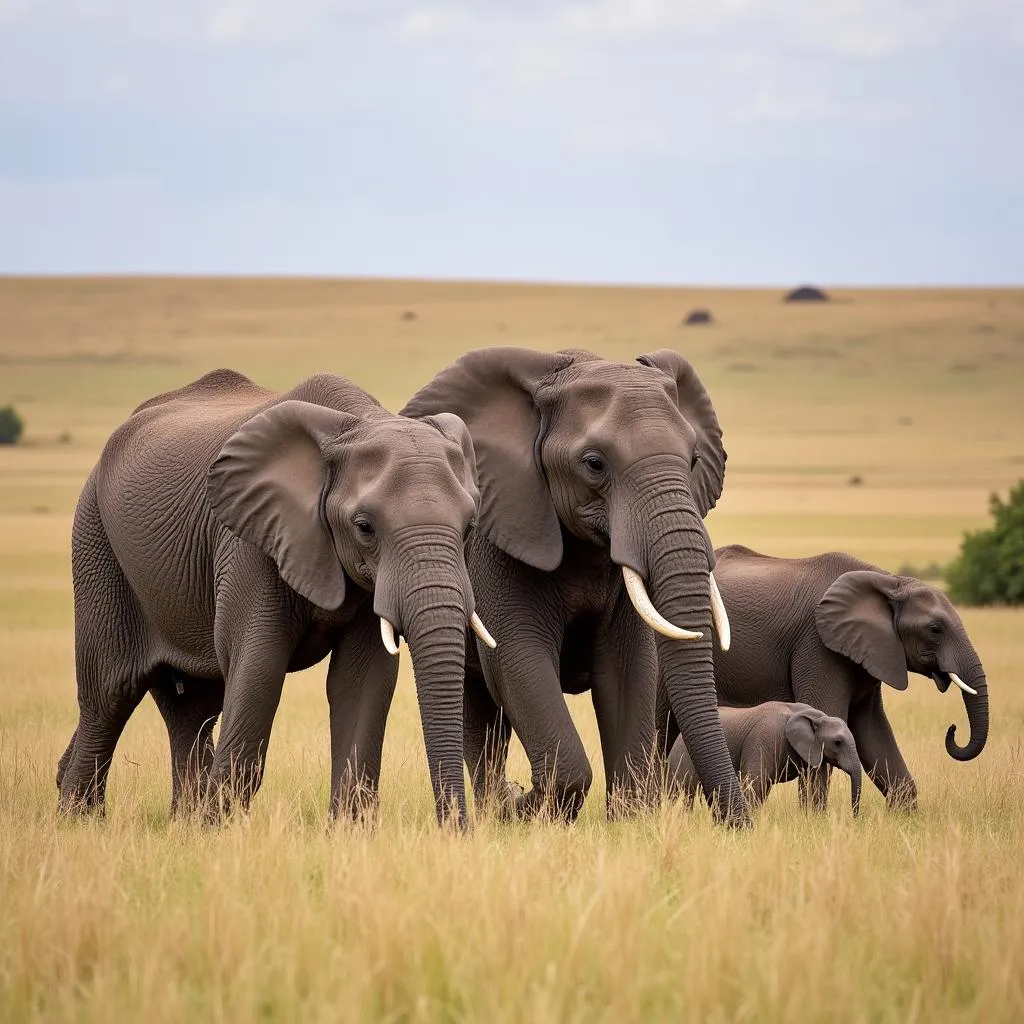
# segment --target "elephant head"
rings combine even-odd
[[[982,664],[955,609],[943,593],[911,577],[895,576],[881,571],[859,570],[845,573],[834,582],[816,607],[816,625],[824,643],[831,649],[854,660],[876,678],[901,691],[908,687],[908,670],[932,678],[942,693],[952,684],[961,690],[971,730],[968,744],[960,747],[955,741],[956,725],[950,725],[945,738],[946,750],[953,759],[964,761],[978,757],[986,744],[989,722],[987,682]]]
[[[566,534],[606,549],[620,568],[636,611],[658,632],[658,651],[670,703],[709,800],[722,813],[745,820],[746,810],[725,745],[715,701],[711,639],[713,613],[723,645],[728,644],[728,622],[711,574],[715,554],[702,520],[722,493],[726,456],[721,431],[711,400],[691,364],[672,350],[653,352],[628,363],[611,362],[581,350],[549,354],[523,349],[500,347],[469,352],[412,397],[402,413],[415,416],[449,410],[464,418],[474,439],[481,493],[479,531],[500,550],[539,570],[553,571],[562,563]]]
[[[474,600],[464,560],[464,542],[475,518],[478,500],[473,445],[465,424],[455,415],[442,414],[420,422],[392,415],[376,405],[359,416],[293,399],[270,407],[244,423],[223,447],[208,475],[207,490],[215,514],[229,530],[260,548],[276,564],[282,579],[297,593],[324,610],[340,609],[351,586],[373,593],[373,610],[380,618],[383,643],[397,655],[396,631],[407,638],[413,660],[426,747],[439,820],[455,812],[460,823],[467,817],[462,764],[462,696],[467,620],[486,641],[494,644],[474,613]]]
[[[807,705],[796,705],[793,713],[786,722],[785,737],[794,754],[811,768],[817,768],[824,762],[839,768],[850,776],[852,809],[855,816],[859,813],[862,777],[862,768],[853,736],[847,725],[842,719],[827,715],[820,710]]]

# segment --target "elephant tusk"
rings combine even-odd
[[[380,620],[381,635],[384,646],[390,655],[399,655],[399,645],[401,641],[401,636],[396,640],[394,628],[390,622],[382,616]]]
[[[475,611],[470,618],[470,625],[474,633],[483,641],[485,645],[491,649],[495,649],[497,645],[494,639],[486,628]]]
[[[672,624],[660,614],[649,597],[642,578],[633,570],[623,565],[622,573],[629,598],[640,617],[655,631],[671,639],[684,640],[702,639],[703,633],[688,630]]]
[[[731,643],[731,629],[725,606],[713,572],[709,572],[712,617],[719,640],[719,646],[722,651],[728,651]]]
[[[973,696],[977,696],[977,691],[962,681],[959,676],[952,672],[948,674],[952,683],[965,693]]]

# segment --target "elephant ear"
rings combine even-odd
[[[345,575],[321,510],[329,469],[323,450],[362,422],[357,417],[306,402],[290,400],[274,406],[248,420],[227,441],[208,472],[207,491],[213,510],[221,522],[233,533],[261,549],[276,565],[284,582],[315,605],[332,611],[342,605],[345,595]]]
[[[813,717],[807,712],[797,712],[790,716],[785,725],[785,736],[787,741],[800,757],[804,761],[812,768],[817,768],[821,765],[823,758],[823,743],[817,736]]]
[[[470,432],[464,421],[454,413],[443,412],[424,418],[423,422],[432,426],[449,441],[458,446],[461,451],[460,464],[452,466],[467,492],[473,496],[474,500],[478,500],[478,482],[475,449]]]
[[[895,630],[893,619],[893,602],[900,584],[899,579],[883,572],[867,570],[844,572],[829,588],[814,609],[818,633],[827,647],[857,662],[875,678],[899,690],[906,690],[909,684],[904,648]]]
[[[454,413],[467,424],[475,452],[480,492],[479,528],[487,539],[508,554],[540,570],[551,571],[560,564],[563,552],[561,527],[538,456],[541,416],[535,400],[536,389],[546,378],[573,363],[572,356],[508,347],[497,347],[469,352],[436,376],[407,403],[401,414],[421,418],[444,412]]]
[[[692,472],[692,493],[699,512],[703,518],[715,506],[723,491],[726,457],[721,428],[709,394],[690,362],[673,350],[664,349],[637,357],[639,363],[659,369],[675,381],[677,390],[677,403],[680,411],[696,433],[698,460]]]

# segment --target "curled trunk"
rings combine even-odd
[[[975,696],[961,691],[970,727],[970,736],[966,745],[960,746],[955,742],[956,725],[950,725],[945,738],[945,746],[948,754],[957,761],[970,761],[981,753],[987,741],[989,725],[989,704],[986,678],[980,662],[976,660],[969,671],[963,674],[963,679],[971,688],[977,691]]]

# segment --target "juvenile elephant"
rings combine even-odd
[[[412,653],[437,818],[466,819],[462,756],[463,671],[467,620],[483,637],[464,560],[464,540],[474,519],[478,498],[472,442],[463,422],[450,414],[417,421],[389,413],[360,388],[338,376],[316,376],[283,394],[263,389],[237,373],[223,369],[141,405],[111,437],[83,490],[75,515],[72,542],[79,725],[57,769],[61,805],[73,809],[102,806],[108,769],[119,735],[144,694],[151,690],[170,734],[175,806],[208,787],[209,814],[235,797],[244,807],[261,783],[264,760],[285,674],[307,668],[331,654],[327,678],[332,752],[332,812],[357,812],[376,796],[385,723],[398,675],[396,632],[406,635]],[[223,724],[215,754],[209,736],[223,704]]]
[[[918,790],[898,747],[883,706],[882,681],[898,691],[908,688],[908,670],[932,678],[941,693],[954,684],[962,693],[971,733],[965,747],[955,743],[955,725],[946,732],[946,751],[960,762],[976,758],[985,746],[990,721],[986,674],[958,614],[943,593],[913,578],[894,575],[844,553],[829,553],[807,558],[775,558],[735,545],[718,549],[716,575],[734,627],[735,640],[729,650],[715,652],[715,678],[721,705],[750,706],[771,700],[801,701],[849,723],[864,769],[890,805],[915,806]],[[826,799],[829,769],[826,765],[813,774],[813,784],[804,796],[820,807]],[[672,727],[670,717],[658,720]]]
[[[773,784],[789,782],[824,764],[839,767],[850,776],[853,815],[857,815],[859,810],[862,771],[853,737],[846,723],[806,704],[769,701],[750,708],[721,708],[720,712],[726,743],[751,807],[756,809],[767,797]],[[681,790],[691,807],[697,791],[697,779],[683,740],[679,736],[670,750],[668,780],[671,788]]]
[[[655,737],[654,700],[659,669],[706,795],[722,819],[744,823],[749,817],[725,744],[716,706],[711,648],[712,616],[723,638],[729,630],[713,580],[714,553],[702,520],[722,492],[726,456],[714,406],[691,364],[666,349],[623,364],[580,351],[546,353],[514,348],[493,348],[467,353],[417,393],[402,413],[417,416],[453,411],[465,421],[474,439],[481,495],[479,525],[469,544],[467,561],[484,617],[495,624],[496,651],[476,646],[478,659],[467,662],[465,754],[479,800],[506,794],[505,762],[511,726],[522,740],[531,764],[532,790],[516,798],[516,811],[527,816],[546,806],[570,820],[576,816],[592,782],[592,771],[562,694],[592,690],[610,799],[617,792],[648,799]]]

